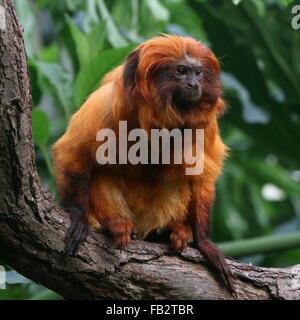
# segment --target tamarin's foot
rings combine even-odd
[[[177,231],[179,232],[173,232],[170,234],[171,248],[177,251],[183,251],[187,246],[189,235],[183,231],[181,230]]]
[[[84,215],[78,208],[74,207],[71,207],[63,209],[70,214],[71,222],[71,224],[66,237],[66,242],[65,251],[66,253],[74,256],[78,249],[80,244],[85,240],[88,234],[89,230],[89,222],[84,219]]]
[[[120,249],[125,247],[131,240],[136,240],[137,238],[137,232],[133,224],[128,219],[121,217],[111,217],[103,220],[102,224],[103,228],[109,232],[113,237],[114,243],[116,247]]]
[[[170,242],[172,249],[177,250],[175,251],[180,251],[184,250],[187,246],[188,241],[190,237],[190,232],[186,225],[184,223],[178,222],[171,222],[168,226],[168,227],[171,231],[170,236]]]

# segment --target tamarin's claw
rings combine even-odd
[[[131,239],[133,240],[137,240],[138,238],[138,233],[136,229],[133,229],[131,233]]]
[[[85,240],[88,234],[89,230],[89,226],[88,222],[83,219],[83,215],[77,208],[73,207],[71,208],[65,208],[65,212],[66,210],[70,215],[71,220],[71,224],[67,234],[66,237],[66,241],[65,252],[70,255],[75,255],[78,249],[80,244]]]

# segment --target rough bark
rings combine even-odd
[[[22,32],[17,20],[12,0],[0,0],[0,5],[5,7],[7,28],[0,31],[0,187],[0,259],[14,268],[25,276],[57,292],[66,298],[77,299],[228,299],[232,298],[207,268],[205,259],[194,249],[188,248],[181,254],[176,255],[170,251],[167,245],[137,241],[131,244],[123,251],[113,249],[111,242],[99,231],[91,232],[88,238],[75,257],[66,256],[63,252],[64,240],[69,223],[68,217],[58,208],[49,192],[43,188],[36,170],[31,132],[31,97],[26,58],[22,37]],[[284,269],[262,268],[252,266],[228,259],[230,265],[236,278],[235,283],[240,299],[300,299],[300,265]]]

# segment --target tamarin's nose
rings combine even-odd
[[[188,84],[188,87],[195,89],[196,90],[200,89],[199,88],[199,83],[198,82],[190,81],[192,82],[188,82],[187,86]]]

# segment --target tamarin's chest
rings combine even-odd
[[[181,179],[169,181],[159,181],[155,180],[151,183],[148,181],[137,180],[133,181],[124,179],[119,187],[127,204],[128,210],[126,214],[138,227],[139,232],[142,238],[154,229],[163,228],[171,221],[178,221],[183,220],[187,213],[188,205],[191,195],[189,183],[188,179]]]
[[[191,184],[196,178],[197,183],[201,183],[201,175],[197,178],[185,175],[182,168],[167,166],[160,168],[155,166],[146,168],[134,166],[130,169],[127,165],[126,170],[120,171],[115,168],[111,168],[107,169],[115,172],[109,176],[114,176],[113,185],[106,197],[110,203],[114,208],[118,208],[118,213],[134,222],[142,239],[144,237],[153,230],[166,227],[172,221],[183,221],[187,214],[189,205],[191,198]],[[104,178],[100,173],[99,179]]]

